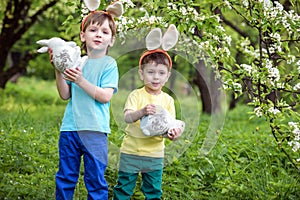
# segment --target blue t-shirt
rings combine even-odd
[[[81,131],[85,130],[92,131],[97,131],[107,133],[111,133],[110,126],[110,113],[109,109],[110,105],[110,102],[104,103],[99,102],[89,95],[75,83],[71,82],[71,98],[68,103],[65,111],[61,126],[60,131]],[[102,88],[113,88],[115,94],[118,89],[118,81],[119,77],[117,65],[116,61],[112,57],[108,56],[104,56],[104,57],[96,59],[88,59],[82,70],[82,74],[85,79],[91,83]]]

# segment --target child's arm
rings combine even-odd
[[[69,99],[71,95],[70,91],[70,87],[66,82],[64,78],[63,73],[62,75],[59,71],[55,69],[56,83],[58,92],[59,92],[60,97],[64,100],[65,100]]]
[[[74,82],[80,87],[87,93],[96,100],[102,103],[106,103],[109,102],[113,95],[114,89],[112,88],[103,88],[96,86],[92,84],[83,77],[82,74],[81,70],[78,68],[75,69],[71,68],[70,69],[66,69],[64,73],[65,77],[65,79],[70,81]]]
[[[124,111],[124,119],[126,123],[131,123],[135,122],[140,119],[144,116],[146,115],[155,114],[156,110],[155,105],[153,104],[148,104],[143,108],[139,110],[136,110],[136,111],[128,109]]]

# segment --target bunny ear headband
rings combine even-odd
[[[123,13],[123,7],[122,3],[117,1],[110,4],[106,9],[106,11],[97,11],[97,10],[100,5],[100,0],[84,0],[84,2],[86,6],[90,12],[83,20],[81,26],[81,30],[83,30],[84,25],[88,17],[95,12],[103,12],[109,15],[112,19],[115,17],[120,17]]]
[[[142,61],[144,57],[150,54],[158,52],[162,53],[166,55],[168,59],[170,64],[170,69],[172,66],[172,61],[170,57],[167,52],[169,50],[177,44],[179,34],[174,24],[171,24],[168,28],[163,36],[160,28],[156,28],[151,30],[148,34],[146,38],[146,47],[148,50],[141,57],[139,61],[139,65],[141,68]],[[162,49],[158,49],[161,45]]]

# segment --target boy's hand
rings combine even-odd
[[[153,104],[148,104],[142,109],[143,111],[144,116],[147,115],[152,115],[156,113],[156,106]]]
[[[51,48],[48,48],[49,58],[51,63],[53,64],[53,52]]]
[[[68,68],[70,69],[66,69],[64,72],[65,78],[67,80],[78,84],[79,83],[83,80],[82,71],[78,68]]]
[[[167,137],[171,140],[176,140],[180,137],[182,133],[180,128],[173,128],[169,129],[169,130],[167,134]]]

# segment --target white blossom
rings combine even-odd
[[[278,108],[270,107],[268,110],[268,112],[274,114],[275,115],[281,112],[279,111],[281,110],[276,109]]]
[[[232,9],[231,5],[229,1],[225,0],[224,3],[229,7],[227,8]]]
[[[227,44],[230,46],[231,44],[232,39],[231,36],[226,35],[224,38]],[[223,29],[224,29],[224,28],[223,27]]]
[[[300,90],[300,83],[297,83],[293,88],[293,90]]]
[[[293,55],[288,55],[287,64],[291,64],[295,62],[296,57]]]
[[[274,68],[270,68],[268,69],[269,75],[269,77],[273,78],[275,81],[279,81],[280,77],[280,74],[278,69],[273,67]]]
[[[262,108],[261,107],[257,107],[255,108],[254,109],[254,113],[255,113],[257,117],[261,117],[263,115]]]
[[[243,64],[239,65],[248,73],[251,74],[252,72],[252,66],[247,64]]]
[[[126,8],[131,8],[135,7],[134,3],[130,0],[118,0],[124,5],[125,5]]]
[[[248,0],[243,0],[242,4],[247,8],[249,5],[249,4]]]

